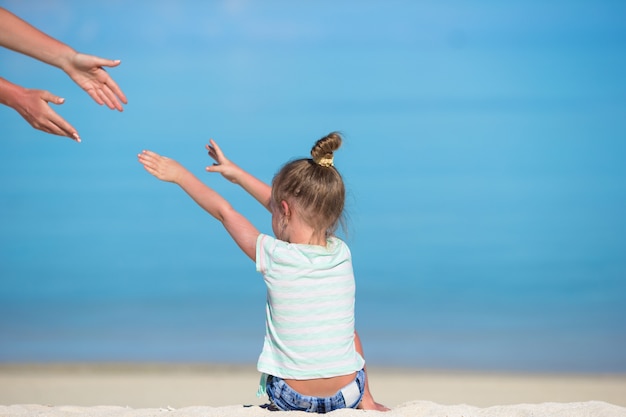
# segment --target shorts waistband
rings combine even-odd
[[[289,410],[312,411],[320,413],[325,413],[340,408],[356,408],[361,401],[365,386],[365,374],[364,370],[359,370],[354,380],[339,390],[335,395],[328,397],[314,397],[303,395],[292,389],[282,378],[273,376],[268,376],[267,387],[267,393],[272,403],[282,410]]]
[[[352,408],[354,404],[357,404],[361,401],[362,393],[356,378],[354,380],[339,391],[343,397],[345,403],[347,407]],[[357,376],[358,379],[358,373]]]

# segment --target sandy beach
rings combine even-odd
[[[265,416],[273,413],[262,407],[268,399],[255,397],[259,375],[253,365],[247,366],[210,365],[90,364],[10,365],[0,365],[0,416],[7,417],[21,416],[27,417],[42,416],[59,417],[84,415],[137,417],[150,416]],[[626,375],[512,374],[389,369],[372,367],[369,371],[371,389],[377,401],[391,408],[390,416],[579,416],[626,416]],[[361,410],[340,410],[332,413],[339,416],[364,415]]]

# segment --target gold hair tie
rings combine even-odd
[[[314,158],[314,162],[319,165],[325,167],[329,167],[334,166],[333,163],[333,154],[325,154],[325,155],[319,158]]]

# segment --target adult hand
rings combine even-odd
[[[66,64],[62,66],[63,70],[84,90],[100,105],[105,104],[111,109],[116,109],[119,111],[123,111],[122,103],[127,104],[126,97],[117,84],[110,76],[103,67],[115,67],[120,64],[120,60],[111,60],[80,53],[75,53],[68,59]]]
[[[52,103],[60,105],[64,103],[64,99],[54,95],[48,91],[31,89],[23,89],[21,93],[14,97],[14,109],[32,126],[37,129],[49,133],[62,136],[66,136],[78,142],[81,141],[76,129],[55,112],[47,103]]]

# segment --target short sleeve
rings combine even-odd
[[[261,233],[257,238],[256,247],[256,268],[257,272],[263,273],[267,272],[269,259],[268,254],[268,246],[271,245],[271,240],[269,236]]]

